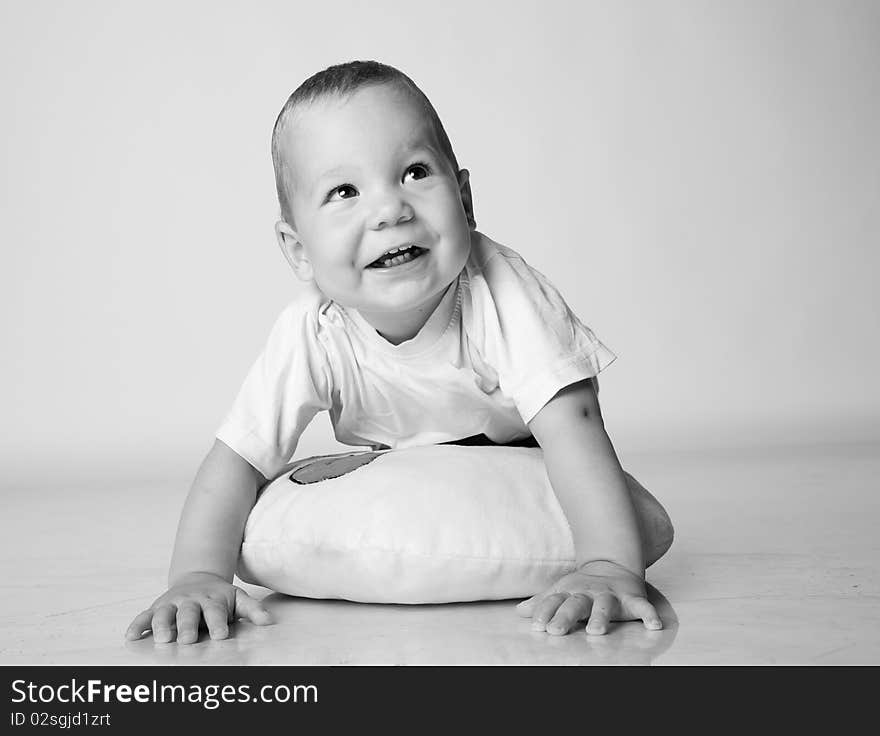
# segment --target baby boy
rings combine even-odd
[[[534,440],[541,446],[549,478],[572,529],[578,568],[516,608],[539,630],[561,636],[585,620],[587,634],[604,634],[613,620],[641,619],[649,630],[662,628],[659,616],[646,597],[642,540],[623,472],[603,424],[594,377],[615,357],[572,312],[554,287],[515,252],[491,240],[476,230],[468,170],[459,167],[450,142],[431,103],[406,74],[380,63],[357,61],[328,68],[305,81],[288,99],[276,122],[271,145],[282,218],[276,225],[278,243],[297,276],[315,287],[282,311],[197,474],[181,515],[166,592],[132,621],[126,636],[134,640],[150,629],[157,642],[194,643],[203,624],[214,639],[227,637],[229,623],[241,617],[261,626],[272,620],[263,605],[232,583],[246,519],[260,489],[290,461],[302,431],[319,410],[329,411],[337,440],[356,446],[399,448],[478,437],[498,445]]]

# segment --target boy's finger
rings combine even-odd
[[[154,641],[162,643],[169,642],[174,638],[173,623],[176,612],[176,606],[169,604],[165,604],[154,610],[151,622],[151,627],[153,634]]]
[[[225,639],[228,635],[228,612],[226,606],[218,601],[209,601],[202,605],[204,617],[211,639]]]
[[[627,602],[627,610],[634,616],[643,620],[645,627],[651,630],[658,630],[663,628],[662,622],[654,606],[645,598],[635,598]]]
[[[537,594],[517,604],[516,611],[520,616],[527,617],[531,617],[535,606],[539,600],[543,598],[543,594]]]
[[[544,597],[542,601],[536,607],[533,617],[532,629],[538,631],[545,631],[546,624],[554,615],[567,596],[563,593],[554,593]]]
[[[586,633],[592,635],[604,635],[608,629],[608,625],[612,615],[614,607],[614,598],[611,594],[605,593],[597,595],[594,600],[592,610],[586,628]]]
[[[198,603],[194,601],[185,601],[178,605],[177,614],[177,641],[181,644],[188,644],[197,641],[199,626],[201,618],[201,609]]]
[[[593,602],[586,594],[572,594],[564,601],[546,627],[547,634],[564,635],[570,632],[577,622],[589,617]]]
[[[236,587],[235,594],[235,615],[246,618],[256,625],[266,625],[272,623],[272,618],[268,611],[263,607],[261,603],[250,596],[244,591]]]
[[[150,629],[150,625],[153,615],[153,610],[147,609],[138,614],[133,620],[126,631],[125,638],[129,640],[136,640],[140,639],[145,631]]]

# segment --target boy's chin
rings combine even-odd
[[[397,314],[401,314],[426,311],[433,311],[441,301],[448,288],[452,284],[448,284],[438,289],[432,291],[427,295],[423,292],[410,294],[400,293],[388,293],[377,299],[362,302],[357,308],[362,313],[391,316]]]

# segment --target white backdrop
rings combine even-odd
[[[301,290],[275,245],[272,228],[277,214],[269,151],[270,128],[284,99],[306,76],[333,63],[369,57],[400,67],[422,86],[442,116],[461,164],[471,170],[479,229],[520,252],[558,285],[577,312],[620,357],[601,379],[605,421],[621,454],[636,450],[875,439],[880,435],[878,253],[880,235],[880,2],[822,2],[502,2],[389,0],[385,2],[3,2],[0,17],[2,184],[2,464],[6,482],[51,466],[59,477],[132,473],[141,477],[193,473],[279,310]],[[301,441],[302,454],[334,448],[326,419],[321,419]]]

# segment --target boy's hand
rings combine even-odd
[[[516,608],[519,615],[533,618],[533,629],[556,635],[564,635],[570,632],[579,621],[588,620],[586,634],[602,635],[607,632],[609,622],[642,619],[646,628],[653,630],[662,629],[662,623],[653,605],[647,600],[644,581],[625,568],[612,562],[600,560],[587,563],[575,571],[566,575],[547,590],[520,603]]]
[[[203,620],[212,639],[225,639],[228,634],[228,624],[238,618],[246,618],[256,625],[265,625],[271,623],[271,615],[257,600],[219,576],[207,573],[195,573],[187,576],[154,601],[150,608],[145,610],[136,616],[126,631],[126,640],[136,640],[141,638],[145,630],[151,629],[155,642],[169,642],[175,640],[175,628],[177,643],[186,644],[197,641],[200,624]]]

